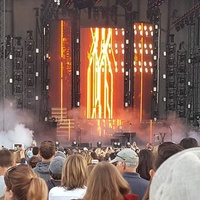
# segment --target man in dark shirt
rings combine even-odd
[[[42,161],[37,163],[35,168],[33,169],[38,175],[38,176],[42,178],[46,181],[50,179],[51,178],[50,176],[49,167],[50,163],[54,157],[55,155],[55,146],[53,142],[51,141],[43,141],[40,146],[39,150],[39,154],[42,160]]]
[[[139,161],[138,155],[135,152],[135,151],[130,148],[125,148],[118,152],[116,156],[113,160],[109,161],[112,163],[116,163],[116,166],[118,169],[122,174],[125,180],[129,183],[131,190],[132,193],[137,194],[138,194],[139,198],[138,200],[142,200],[143,197],[147,189],[149,183],[150,182],[140,177],[140,176],[137,172],[136,174],[136,169],[138,165]]]

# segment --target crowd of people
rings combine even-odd
[[[35,146],[26,150],[20,148],[13,150],[2,148],[0,151],[0,200],[73,200],[77,199],[82,200],[171,200],[195,200],[199,199],[199,193],[198,188],[200,183],[200,179],[198,171],[200,168],[200,148],[195,138],[183,138],[178,145],[172,142],[164,142],[157,146],[148,145],[143,149],[134,148],[137,145],[115,149],[111,147],[90,149],[85,148],[81,149],[77,148],[69,149],[65,149],[62,147],[56,147],[53,141],[43,141],[39,147]]]

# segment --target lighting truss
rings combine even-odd
[[[178,31],[182,28],[184,28],[185,24],[187,26],[190,24],[194,23],[194,20],[198,18],[200,13],[200,2],[198,3],[196,3],[190,10],[185,13],[180,17],[172,22],[172,23],[176,28],[177,32]]]

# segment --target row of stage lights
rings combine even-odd
[[[146,66],[152,67],[152,63],[150,60],[149,62],[143,61],[145,62],[137,61],[139,62],[135,61],[133,63],[136,68],[137,64],[138,66],[142,66],[143,63],[143,66],[148,67]],[[117,61],[115,61],[114,64],[115,67],[119,66]],[[124,61],[120,61],[122,62],[120,63],[123,68],[124,66]],[[99,64],[99,63],[97,60],[95,64],[96,64],[97,67]],[[102,68],[102,72],[104,72],[104,68]],[[96,73],[98,69],[99,68],[96,68]],[[124,72],[123,69],[122,72]]]
[[[134,48],[136,48],[138,44],[138,48],[140,48],[149,49],[147,48],[152,49],[153,47],[153,45],[152,44],[148,44],[144,43],[143,45],[140,43],[136,44],[135,42],[134,44]],[[116,49],[120,46],[121,46],[122,49],[124,49],[124,43],[120,44],[122,45],[118,45],[116,42],[114,45],[115,50]],[[111,48],[111,44],[107,45]]]
[[[153,68],[149,68],[145,67],[146,68],[139,67],[141,68],[134,67],[134,71],[135,73],[139,71],[140,73],[145,72],[146,73],[151,72],[149,73],[153,74]],[[118,73],[119,71],[119,70],[116,66],[115,68],[115,73]],[[121,72],[124,73],[125,71],[125,69],[123,68],[121,68]],[[103,74],[104,72],[105,71],[103,67],[101,70]],[[98,70],[100,69],[96,68],[96,72],[98,72]]]
[[[112,144],[113,148],[121,148],[122,146],[121,142],[113,142]],[[79,143],[78,142],[74,140],[71,145],[73,147],[79,147]],[[102,142],[100,141],[99,140],[96,144],[97,148],[102,148]],[[130,142],[126,142],[125,146],[128,148],[132,147],[131,146],[131,143]]]
[[[146,55],[150,54],[153,55],[152,43],[151,45],[150,43],[149,46],[150,50],[146,49],[149,47],[147,47],[148,45],[146,44],[142,45],[144,46],[142,47],[140,43],[138,45],[139,49],[136,49],[136,45],[134,42],[134,46],[135,50],[134,48],[134,53],[137,54],[139,50],[140,55],[141,54],[145,53]],[[114,49],[115,54],[118,54],[120,51],[119,52],[118,47],[117,43],[113,46],[115,46],[115,51]],[[122,46],[123,46],[121,52],[123,55],[125,52],[124,47],[124,43]],[[112,54],[112,52],[111,48],[109,48],[108,53],[111,54]],[[104,49],[103,45],[102,48],[103,49]],[[144,48],[146,50],[141,49]]]
[[[148,36],[152,36],[153,38],[153,31],[150,31],[150,33],[147,29],[146,31],[144,30],[139,30],[141,31],[135,30],[134,31],[134,35],[137,36],[138,32],[140,36],[145,36],[143,35]],[[122,34],[123,37],[125,34],[125,32],[123,28],[121,32]],[[119,35],[119,31],[117,30],[115,30],[115,35]]]

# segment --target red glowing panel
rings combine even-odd
[[[51,38],[50,43],[50,50],[49,55],[50,57],[49,78],[51,80],[49,83],[49,107],[59,109],[60,114],[59,118],[63,118],[65,114],[63,110],[70,110],[71,108],[71,100],[72,74],[71,43],[72,45],[71,38],[71,22],[67,20],[59,20],[61,21],[56,20],[52,20],[51,23],[50,34]]]
[[[124,91],[123,87],[124,57],[124,29],[100,28],[81,28],[81,65],[80,70],[81,78],[81,104],[84,109],[84,115],[89,119],[111,119],[117,115],[117,110],[122,109],[123,105],[123,95]]]

